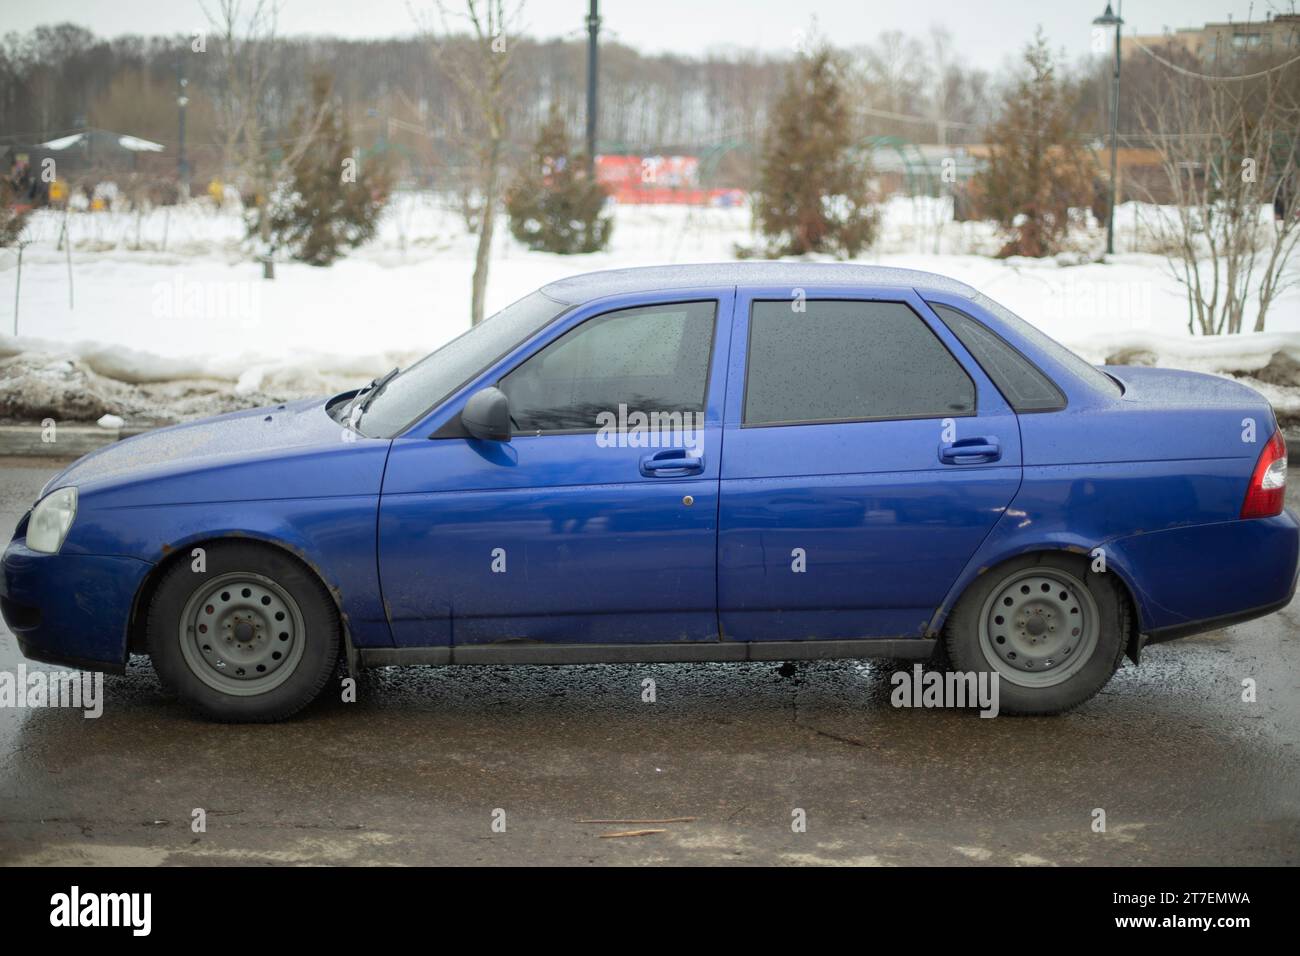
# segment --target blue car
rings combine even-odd
[[[520,300],[412,366],[346,394],[247,411],[145,433],[80,459],[50,481],[3,554],[2,614],[29,659],[120,672],[131,653],[150,655],[163,685],[204,714],[227,722],[285,719],[318,696],[339,667],[518,663],[770,661],[878,656],[932,661],[965,674],[997,675],[1003,712],[1055,714],[1095,696],[1127,655],[1136,663],[1144,646],[1278,611],[1295,593],[1300,530],[1283,506],[1287,451],[1269,404],[1256,392],[1223,378],[1158,368],[1093,367],[978,291],[948,278],[912,271],[838,264],[734,263],[610,271],[559,280]]]

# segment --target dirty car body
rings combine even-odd
[[[1294,595],[1300,531],[1281,501],[1286,452],[1270,405],[1256,392],[1227,379],[1169,369],[1090,366],[976,290],[937,275],[873,267],[776,262],[618,270],[565,279],[544,287],[375,389],[222,416],[139,435],[82,458],[51,479],[4,552],[0,606],[26,657],[89,668],[121,671],[130,653],[176,656],[160,673],[181,696],[218,719],[277,719],[307,703],[283,698],[289,665],[343,655],[350,665],[783,660],[826,657],[946,658],[963,668],[998,671],[1017,711],[1051,713],[1091,697],[1126,654],[1137,662],[1142,646],[1277,611]],[[325,679],[303,680],[292,693],[309,699]]]

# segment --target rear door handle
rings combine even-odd
[[[700,473],[703,469],[703,459],[699,457],[687,457],[685,449],[672,449],[647,455],[641,458],[639,467],[642,475],[649,477],[673,477]]]
[[[939,456],[941,462],[949,464],[970,464],[994,462],[1000,460],[1001,454],[1000,446],[996,438],[992,436],[968,438],[940,445]]]

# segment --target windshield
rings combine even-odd
[[[357,430],[367,437],[392,438],[408,428],[428,411],[569,308],[539,292],[534,292],[486,319],[397,375],[371,400],[357,424]]]

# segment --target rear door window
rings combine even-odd
[[[976,390],[972,379],[924,321],[906,303],[844,300],[810,300],[803,303],[805,311],[796,311],[791,301],[754,301],[751,314],[743,423],[747,426],[828,422],[958,417],[976,414]]]

